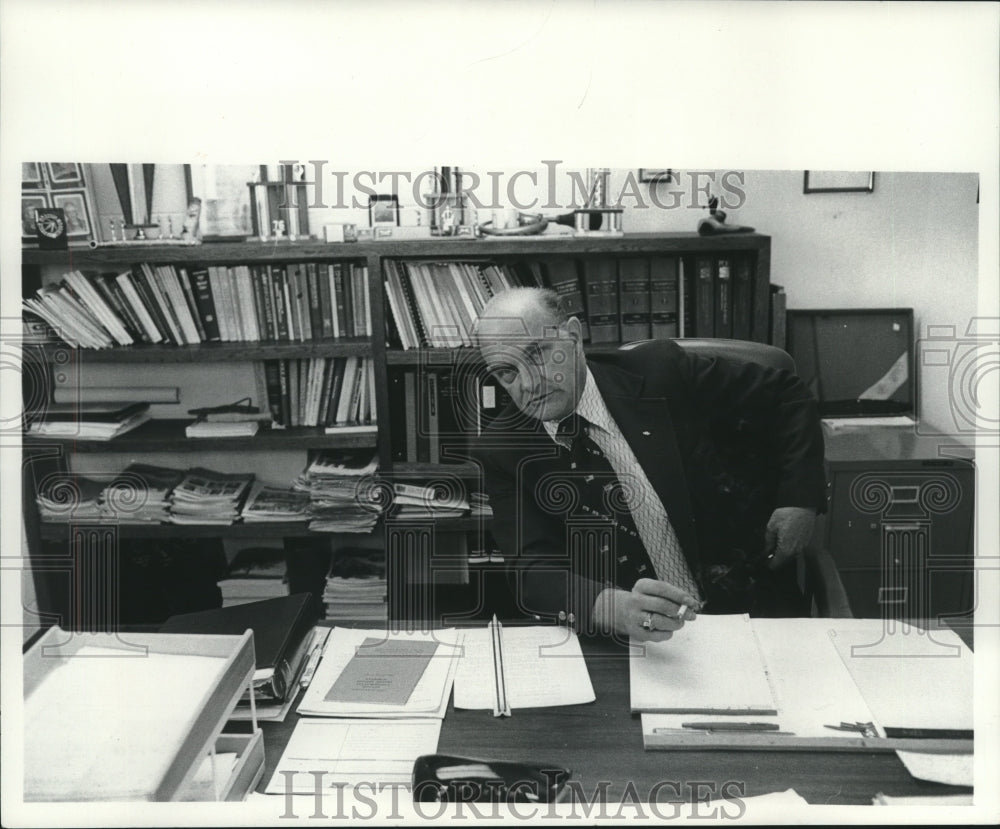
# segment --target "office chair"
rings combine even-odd
[[[798,561],[800,586],[811,604],[814,616],[825,618],[853,618],[846,591],[832,556],[819,542],[821,521],[817,521],[814,537]],[[787,352],[773,345],[749,341],[718,338],[678,338],[673,341],[686,351],[710,357],[715,357],[742,362],[753,362],[772,368],[795,372],[795,362]],[[619,350],[630,350],[649,340],[643,340],[623,344]]]

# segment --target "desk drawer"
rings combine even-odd
[[[969,568],[958,570],[939,570],[933,569],[883,572],[880,568],[839,568],[840,575],[849,599],[852,613],[857,618],[882,618],[937,619],[943,616],[948,618],[971,616],[975,606],[974,576],[970,564]]]

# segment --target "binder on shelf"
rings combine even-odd
[[[755,342],[770,343],[770,287],[766,268],[761,268],[759,257],[757,261],[749,264],[751,288],[751,329],[750,336]]]
[[[751,321],[752,313],[750,256],[744,252],[731,257],[732,273],[731,291],[732,301],[732,335],[733,339],[747,340],[751,339]]]
[[[571,316],[576,316],[582,325],[584,341],[590,341],[590,331],[583,291],[577,261],[573,259],[553,259],[545,263],[546,278],[548,285],[560,295],[563,310]]]
[[[679,302],[680,294],[679,289],[678,268],[679,260],[675,257],[652,257],[649,263],[650,271],[649,276],[650,298],[651,334],[652,338],[673,338],[680,336],[678,320]]]
[[[621,342],[625,343],[648,339],[651,335],[651,294],[650,281],[651,277],[650,260],[643,258],[625,258],[619,261],[619,313]]]
[[[589,258],[583,261],[583,284],[586,300],[591,344],[620,342],[618,298],[618,281],[617,264],[614,259]]]
[[[694,264],[694,290],[693,294],[694,308],[693,320],[694,331],[684,336],[705,337],[714,337],[715,311],[715,284],[713,262],[712,258],[706,256],[696,257]]]
[[[732,338],[733,331],[732,308],[732,280],[730,259],[727,257],[716,260],[714,268],[715,288],[715,308],[713,332],[713,336],[719,338]]]

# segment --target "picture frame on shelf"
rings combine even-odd
[[[196,198],[201,200],[201,210],[199,222],[202,241],[243,241],[254,233],[249,183],[260,180],[260,165],[194,165],[186,164],[184,168],[188,205]]]
[[[41,162],[22,162],[22,189],[37,189],[45,187]]]
[[[52,206],[46,193],[23,193],[21,199],[22,233],[22,242],[33,242],[38,240],[37,228],[34,210]]]
[[[397,196],[393,194],[374,194],[369,196],[368,212],[370,225],[373,229],[381,227],[394,227],[399,226],[399,216],[400,210]]]
[[[675,183],[677,180],[677,172],[671,169],[653,168],[639,168],[639,181],[645,183]]]
[[[815,171],[805,170],[803,181],[803,194],[828,193],[873,192],[875,172],[866,171]]]
[[[94,232],[86,191],[79,190],[77,191],[65,191],[52,194],[52,206],[61,208],[64,212],[68,240],[75,240],[90,239]]]
[[[52,188],[68,188],[84,186],[84,182],[82,166],[78,163],[68,162],[50,162],[46,164],[50,184]]]

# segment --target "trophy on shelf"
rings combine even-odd
[[[610,168],[587,168],[588,195],[585,207],[574,210],[574,236],[595,236],[612,237],[623,236],[622,223],[623,209],[619,207],[608,207],[608,181],[610,174]]]

